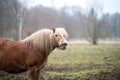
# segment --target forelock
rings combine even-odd
[[[55,32],[61,34],[66,38],[68,38],[68,34],[64,28],[57,28],[56,27]]]

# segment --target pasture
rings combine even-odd
[[[47,64],[41,72],[40,75],[39,79],[42,80],[119,80],[120,78],[120,45],[112,45],[114,44],[106,45],[107,44],[101,45],[95,45],[85,44],[87,45],[79,44],[70,44],[65,51],[60,51],[62,50],[57,49],[51,53],[48,59],[48,63]],[[27,76],[23,74],[26,74],[27,73],[23,73],[21,74],[17,74],[13,75],[11,74],[7,74],[1,75],[0,73],[0,80],[27,80]]]

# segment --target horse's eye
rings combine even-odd
[[[58,34],[55,34],[55,37],[58,37]]]

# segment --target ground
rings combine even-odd
[[[63,51],[57,49],[50,54],[47,65],[42,70],[40,74],[40,80],[120,80],[120,45],[112,45],[114,44],[106,45],[108,44],[100,45],[92,45],[88,44],[84,45],[80,44],[72,44],[68,46],[67,50]],[[16,75],[9,74],[2,76],[0,76],[0,80],[27,80],[27,74],[25,73],[21,73],[23,74],[14,74]]]

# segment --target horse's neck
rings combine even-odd
[[[54,36],[53,35],[49,35],[49,36],[45,38],[48,38],[44,40],[45,42],[42,42],[43,40],[41,41],[40,42],[38,38],[38,40],[33,40],[36,38],[33,38],[34,36],[31,37],[31,36],[27,38],[26,38],[23,40],[20,41],[24,42],[27,46],[31,46],[35,48],[39,48],[40,52],[43,54],[48,55],[55,49],[55,45]],[[49,37],[50,36],[50,40]],[[48,39],[48,41],[46,40]]]
[[[44,55],[44,57],[50,56],[49,55],[55,48],[55,46],[51,46],[51,48],[47,48],[43,49],[33,45],[33,43],[29,41],[26,41],[24,42],[26,46],[32,49],[36,49],[39,50],[40,53]]]

